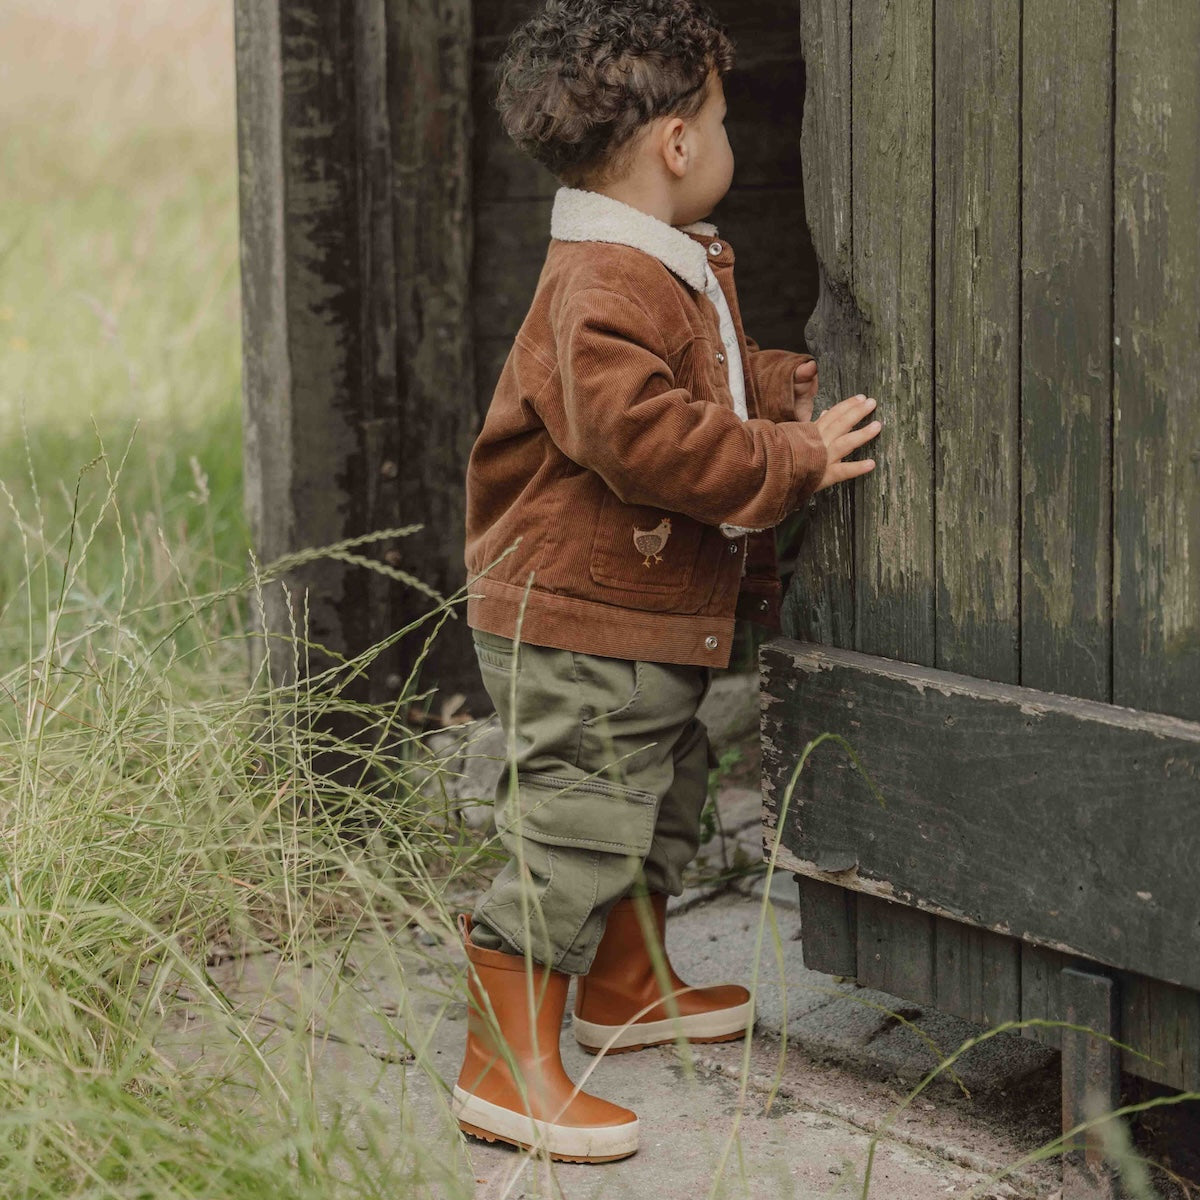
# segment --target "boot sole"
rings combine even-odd
[[[741,1005],[712,1012],[650,1022],[619,1025],[606,1025],[585,1021],[576,1015],[572,1017],[574,1035],[581,1048],[590,1054],[618,1054],[675,1043],[680,1037],[691,1043],[703,1044],[735,1040],[747,1034],[751,1021],[751,1005],[749,1001]]]
[[[453,1091],[452,1112],[463,1132],[491,1143],[498,1141],[526,1150],[544,1150],[553,1160],[584,1163],[610,1162],[627,1157],[638,1150],[638,1120],[616,1126],[567,1126],[536,1120],[527,1115],[488,1102],[456,1086]]]

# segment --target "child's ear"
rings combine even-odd
[[[665,162],[671,173],[678,177],[685,175],[690,163],[690,149],[686,135],[687,125],[680,117],[672,117],[665,121],[659,133],[661,151]]]

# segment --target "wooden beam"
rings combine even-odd
[[[860,771],[837,743],[820,746],[803,775],[787,812],[780,865],[817,879],[1200,990],[1200,895],[1193,885],[1195,830],[1200,817],[1200,724],[780,639],[764,647],[764,781],[769,824],[778,822],[790,776],[807,742],[828,731],[847,740],[860,758]],[[836,849],[835,872],[821,869],[821,860]]]
[[[391,240],[394,250],[397,386],[387,414],[394,430],[399,470],[395,503],[400,522],[420,521],[423,531],[397,545],[398,564],[447,597],[464,586],[465,468],[479,423],[476,404],[473,314],[477,289],[472,277],[474,245],[473,179],[471,158],[473,5],[470,0],[373,0],[386,10],[386,103],[391,172],[377,181],[391,196]],[[444,629],[422,674],[423,683],[438,685],[443,697],[457,690],[472,699],[479,713],[484,697],[463,607]],[[429,608],[423,597],[392,587],[399,621],[413,621]],[[410,667],[421,645],[414,638],[404,661]]]

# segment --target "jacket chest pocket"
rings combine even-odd
[[[692,519],[650,507],[625,504],[609,491],[603,495],[592,550],[590,569],[594,582],[624,592],[620,602],[634,608],[682,613],[698,611],[705,598],[697,577],[697,567],[704,527]]]

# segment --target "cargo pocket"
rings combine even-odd
[[[690,596],[704,528],[698,522],[686,516],[651,507],[623,503],[611,491],[604,492],[593,542],[590,570],[594,582],[624,592],[621,602],[631,607],[652,611],[694,612],[699,610],[701,599]]]
[[[520,771],[515,795],[509,797],[496,819],[500,835],[511,858],[477,908],[477,914],[516,946],[529,947],[536,959],[573,974],[586,972],[603,928],[603,913],[636,882],[652,846],[658,803],[655,794],[601,779],[554,772]]]
[[[518,773],[517,795],[505,804],[496,824],[501,833],[545,845],[593,851],[642,859],[648,853],[653,834],[657,803],[654,793],[618,784],[607,779],[522,771]]]

